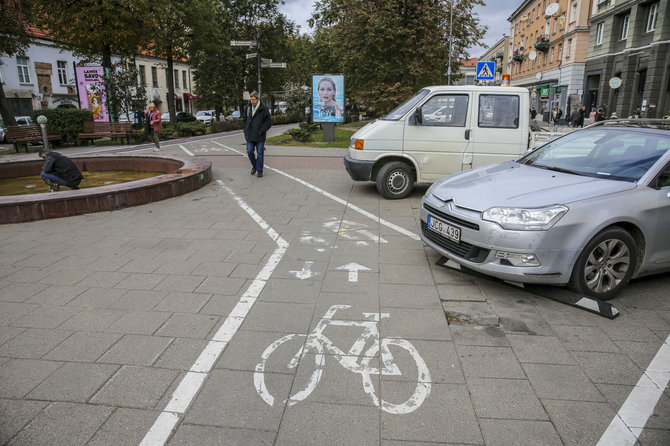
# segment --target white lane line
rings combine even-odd
[[[194,154],[187,149],[181,144],[179,144],[179,147],[186,153],[191,156],[195,156]]]
[[[670,380],[670,336],[668,336],[642,376],[598,442],[596,446],[634,446],[642,431]]]
[[[230,194],[237,203],[266,233],[278,245],[275,250],[249,287],[245,291],[234,308],[184,377],[172,395],[170,401],[149,430],[140,444],[142,446],[161,446],[165,444],[179,420],[179,415],[184,414],[203,384],[216,361],[237,332],[269,279],[285,253],[289,245],[267,222],[220,180],[216,180],[218,184]]]
[[[420,239],[419,235],[379,217],[328,192],[299,178],[295,177],[280,170],[266,165],[267,168],[295,181],[347,207],[369,218],[374,221],[379,223],[398,232],[415,240],[419,241]],[[212,142],[246,157],[246,154],[220,143],[213,141]]]

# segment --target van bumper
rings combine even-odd
[[[354,181],[370,181],[372,172],[375,162],[373,161],[364,161],[358,160],[351,158],[348,153],[344,158],[344,163],[346,170],[350,176]]]

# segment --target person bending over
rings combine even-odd
[[[72,189],[79,189],[79,184],[84,177],[75,164],[67,157],[57,152],[41,150],[39,153],[41,159],[45,160],[40,177],[49,187],[51,192],[60,190],[61,185],[66,186]]]

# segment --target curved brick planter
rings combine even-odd
[[[162,175],[141,180],[113,185],[75,190],[64,189],[57,193],[46,193],[0,197],[0,224],[15,223],[107,211],[145,204],[181,195],[198,189],[211,181],[211,162],[201,158],[183,158],[160,156],[150,156],[106,155],[104,156],[70,157],[82,171],[125,170],[166,172]],[[0,178],[12,178],[35,175],[39,175],[43,164],[42,160],[38,160],[8,162],[0,163]]]

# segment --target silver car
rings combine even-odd
[[[670,270],[670,120],[619,120],[600,122],[562,137],[528,153],[522,158],[445,177],[432,185],[423,197],[420,212],[421,238],[444,256],[470,269],[505,280],[523,283],[566,285],[580,293],[605,300],[614,296],[633,278]]]

